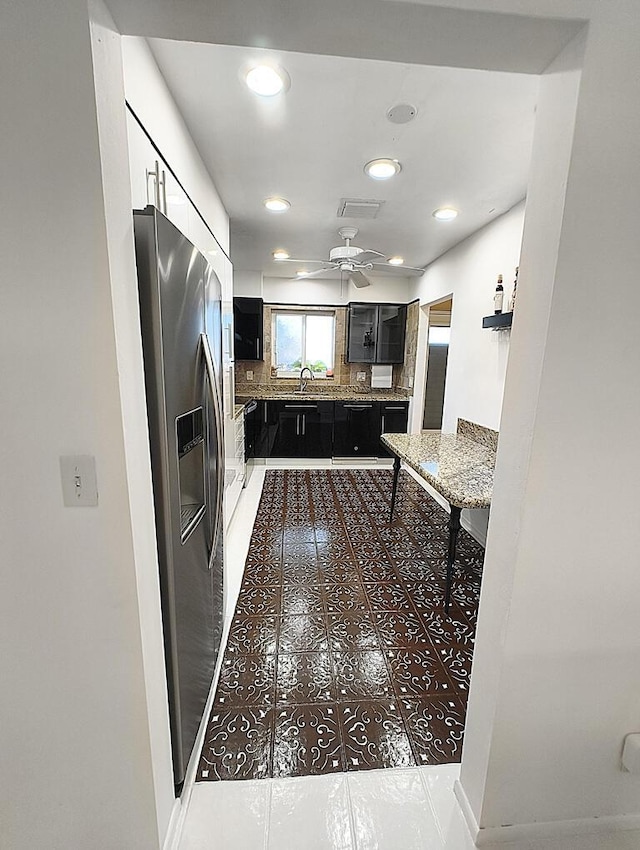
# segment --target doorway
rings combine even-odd
[[[453,300],[451,296],[444,300],[431,305],[428,315],[428,333],[426,375],[423,417],[422,426],[423,430],[440,430],[442,426],[451,319]]]

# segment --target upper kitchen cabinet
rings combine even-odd
[[[234,348],[236,360],[251,361],[258,361],[263,359],[263,302],[262,298],[234,297],[233,302],[234,324]]]
[[[380,305],[361,303],[350,303],[348,307],[348,323],[347,362],[382,364],[402,363],[404,359],[404,352],[406,317],[406,304],[388,304]]]

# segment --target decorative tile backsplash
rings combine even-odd
[[[346,363],[347,327],[347,307],[335,307],[335,356],[334,377],[330,379],[318,379],[313,391],[320,392],[338,386],[356,386],[365,390],[371,386],[371,365],[364,363]],[[287,390],[297,383],[296,379],[275,377],[272,373],[272,311],[276,306],[294,309],[292,305],[268,305],[264,304],[263,361],[236,361],[235,372],[237,392],[259,384],[267,384],[273,389]],[[419,308],[419,303],[415,301],[408,305],[404,363],[393,366],[393,387],[409,389],[409,378],[414,376],[415,370]],[[304,311],[327,311],[327,306],[304,306]],[[247,370],[253,372],[253,381],[249,382],[246,377]],[[359,372],[366,374],[363,382],[356,379]]]

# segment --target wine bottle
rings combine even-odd
[[[517,289],[519,266],[516,266],[515,271],[515,275],[513,289],[509,304],[509,309],[512,313],[515,308]]]
[[[494,297],[494,313],[497,315],[502,313],[503,301],[504,297],[503,280],[502,273],[498,277],[496,289]]]

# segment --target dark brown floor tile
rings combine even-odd
[[[273,707],[245,707],[241,708],[222,709],[214,708],[210,717],[205,736],[205,740],[198,768],[198,780],[221,780],[257,779],[270,776],[272,768],[271,757],[273,734]]]
[[[273,705],[275,701],[275,679],[276,655],[242,656],[225,656],[222,664],[214,701],[214,705],[219,708],[233,706],[262,705]]]
[[[344,763],[336,704],[298,706],[294,705],[280,706],[275,710],[275,722],[273,756],[273,775],[280,777],[323,774],[344,771]]]
[[[321,585],[300,584],[286,584],[282,589],[282,612],[283,616],[302,614],[324,614],[324,609],[323,589]]]
[[[333,584],[338,583],[345,584],[349,584],[353,586],[361,586],[361,573],[355,565],[349,562],[331,562],[329,563],[319,563],[319,569],[320,577],[323,583]]]
[[[383,561],[364,561],[358,564],[363,583],[373,583],[398,582],[398,575],[393,565],[387,560]]]
[[[421,697],[430,694],[440,694],[454,690],[439,656],[432,647],[419,650],[401,649],[387,650],[385,654],[389,665],[394,689],[398,698]]]
[[[375,627],[379,635],[382,646],[390,648],[401,648],[424,649],[430,647],[428,636],[418,616],[412,612],[375,612],[374,617]]]
[[[372,562],[383,563],[390,561],[385,548],[381,543],[366,542],[362,541],[354,544],[354,551],[356,558],[356,562],[359,566],[365,564]]]
[[[473,656],[473,649],[470,645],[462,646],[454,644],[443,644],[433,646],[434,647],[454,689],[461,692],[468,692],[470,680]]]
[[[346,703],[338,705],[347,770],[355,770],[397,767],[406,767],[415,763],[405,725],[395,700],[371,701]]]
[[[233,619],[227,644],[226,652],[231,655],[247,655],[272,654],[276,652],[277,646],[277,618],[273,616],[252,617],[235,615]]]
[[[324,586],[324,599],[327,612],[332,613],[347,612],[345,611],[363,612],[368,611],[367,598],[361,585],[359,584],[355,585],[340,583],[342,584],[328,584]]]
[[[295,615],[281,618],[278,648],[279,653],[284,653],[317,651],[324,651],[328,650],[327,635],[327,628],[324,616],[316,614],[312,615]]]
[[[465,711],[461,702],[453,694],[446,697],[432,697],[400,700],[401,710],[405,720],[417,764],[440,764],[460,762],[461,758],[465,718]]]
[[[284,584],[305,584],[312,585],[321,583],[321,576],[315,559],[305,562],[284,563],[282,569],[282,579]]]
[[[247,616],[274,615],[280,615],[281,611],[281,587],[275,584],[265,585],[245,586],[239,595],[236,607],[236,614]]]
[[[329,652],[318,652],[279,654],[277,662],[276,699],[278,703],[286,704],[329,702],[335,702],[336,698],[332,663]]]
[[[341,652],[350,652],[381,648],[378,637],[374,628],[372,619],[369,614],[349,613],[329,614],[327,618],[330,647],[332,651]]]
[[[434,646],[438,647],[442,645],[458,644],[473,647],[475,631],[456,604],[452,602],[448,615],[444,612],[442,604],[430,612],[425,611],[422,615],[422,622]]]
[[[355,563],[353,552],[350,545],[346,542],[332,542],[330,543],[317,543],[317,550],[318,562],[322,564],[344,562],[351,563]]]
[[[283,564],[286,565],[301,563],[305,564],[316,561],[317,554],[315,542],[313,540],[310,542],[295,542],[285,543],[283,547]]]
[[[365,591],[371,608],[374,612],[379,611],[387,611],[412,612],[410,600],[401,583],[395,582],[389,582],[387,583],[364,583]]]
[[[410,598],[412,603],[419,613],[433,611],[436,606],[442,604],[444,597],[444,580],[439,577],[430,574],[427,581],[408,581],[403,584]]]
[[[247,562],[244,569],[243,578],[243,586],[249,586],[258,585],[262,586],[280,584],[282,583],[282,569],[279,563],[263,562]]]
[[[307,524],[290,527],[285,527],[283,537],[285,556],[289,553],[291,544],[315,544],[315,533],[313,524],[310,522],[305,523]]]
[[[426,559],[423,553],[412,558],[404,559],[397,559],[395,562],[395,568],[400,579],[408,583],[427,583],[444,593],[444,583],[445,575],[444,560],[441,565],[439,561],[433,562]]]
[[[251,541],[247,557],[248,562],[265,562],[278,563],[282,555],[282,547],[280,543],[264,544]]]
[[[335,672],[335,683],[337,698],[341,702],[363,699],[389,698],[393,693],[385,658],[382,652],[375,650],[359,652],[334,652],[333,656]]]

